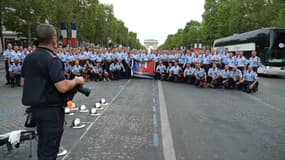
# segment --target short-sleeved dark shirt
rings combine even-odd
[[[62,62],[59,58],[54,58],[49,62],[48,66],[49,76],[51,80],[52,83],[56,83],[61,81],[64,80],[65,80],[64,71],[64,66]],[[51,50],[47,48],[39,47],[39,48],[47,50],[55,55]],[[22,77],[24,77],[23,71],[22,69]]]

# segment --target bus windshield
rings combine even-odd
[[[278,63],[284,65],[285,61],[285,32],[276,32],[276,36],[272,49],[271,54],[268,61],[270,63]]]

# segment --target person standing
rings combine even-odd
[[[3,54],[4,56],[5,67],[6,75],[6,85],[9,85],[10,83],[10,79],[9,74],[10,76],[9,71],[9,67],[11,64],[11,59],[12,55],[16,54],[15,53],[13,49],[13,47],[11,43],[8,43],[7,45],[7,49],[5,50]]]
[[[36,123],[38,138],[38,150],[37,152],[38,160],[56,160],[59,149],[61,138],[63,133],[64,117],[64,106],[66,102],[66,93],[79,85],[83,85],[84,81],[83,77],[76,77],[71,80],[66,80],[64,74],[64,64],[56,55],[53,51],[55,48],[57,41],[56,29],[51,24],[41,24],[37,26],[36,34],[39,44],[35,51],[27,56],[24,61],[21,74],[21,84],[23,87],[22,103],[26,106],[30,106],[33,117]]]
[[[254,72],[257,72],[258,67],[261,65],[261,61],[259,56],[258,58],[256,51],[252,51],[251,56],[248,61],[249,65],[251,65],[253,69]]]

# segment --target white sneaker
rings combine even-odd
[[[67,154],[67,150],[65,149],[61,146],[60,145],[59,151],[57,155],[57,157],[59,157],[63,156]]]

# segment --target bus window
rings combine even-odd
[[[277,32],[276,36],[272,49],[271,55],[269,61],[271,63],[283,63],[284,66],[285,58],[285,32],[279,32],[279,33]]]

